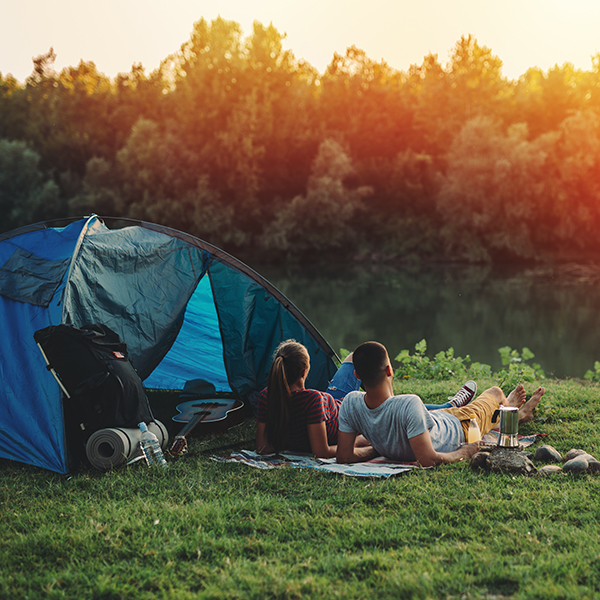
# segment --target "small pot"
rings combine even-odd
[[[518,435],[518,431],[519,409],[515,407],[510,407],[502,406],[497,410],[495,411],[492,417],[492,422],[497,422],[499,415],[500,419],[500,433],[498,441],[498,446],[512,448],[519,446]]]

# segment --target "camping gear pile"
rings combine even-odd
[[[292,337],[306,346],[311,356],[311,370],[306,385],[323,390],[336,370],[335,353],[305,316],[281,293],[248,266],[210,244],[179,231],[144,222],[113,221],[92,216],[65,224],[41,223],[0,235],[0,456],[67,474],[76,460],[76,451],[67,433],[71,413],[65,393],[48,367],[33,334],[52,326],[66,325],[82,330],[92,324],[114,332],[127,347],[128,360],[146,389],[183,391],[188,381],[204,381],[219,395],[231,395],[250,408],[255,407],[260,390],[266,385],[271,356],[281,341]],[[93,419],[87,430],[117,427],[116,423]],[[139,400],[136,410],[144,410],[144,399]]]
[[[140,445],[141,437],[139,423],[150,423],[159,443],[165,449],[168,443],[168,433],[163,424],[155,420],[140,378],[130,362],[126,345],[115,332],[101,324],[91,324],[81,328],[63,324],[47,327],[34,333],[34,338],[47,363],[47,369],[53,374],[63,393],[63,401],[67,444],[74,464],[79,464],[86,461],[103,471],[142,457]]]

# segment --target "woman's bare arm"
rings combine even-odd
[[[330,458],[336,456],[337,446],[330,446],[328,443],[326,425],[324,421],[316,424],[308,424],[307,426],[309,439],[311,444],[311,449],[314,455],[318,458]]]
[[[269,454],[275,452],[275,450],[268,442],[265,433],[266,424],[258,422],[257,424],[256,437],[256,451],[260,454]]]

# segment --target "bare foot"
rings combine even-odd
[[[507,406],[515,407],[519,408],[525,403],[526,397],[526,393],[523,385],[519,384],[507,397]]]
[[[533,418],[535,409],[538,405],[541,399],[545,392],[545,388],[539,387],[532,395],[530,399],[523,405],[519,412],[519,424],[524,423],[530,422]]]

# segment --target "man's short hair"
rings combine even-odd
[[[364,343],[357,347],[352,356],[354,368],[358,377],[365,386],[374,387],[386,378],[386,367],[388,363],[388,356],[386,348],[378,342],[371,341]]]

